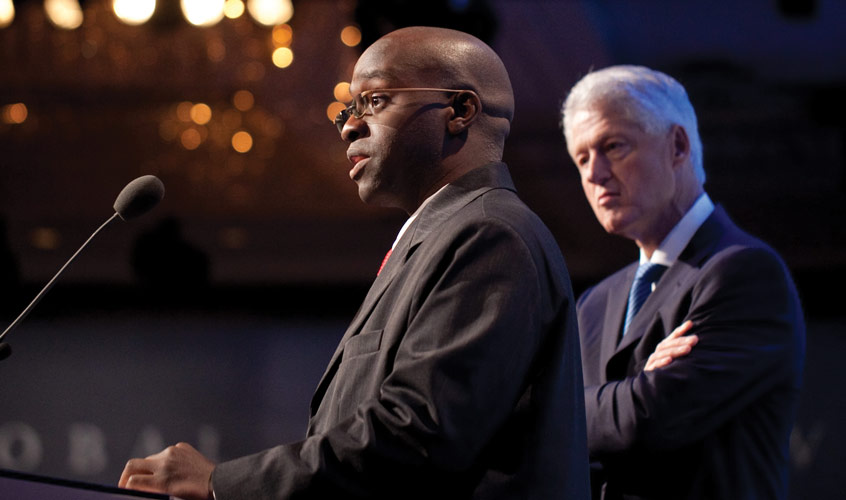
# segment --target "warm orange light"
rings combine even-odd
[[[160,123],[159,127],[159,131],[160,137],[164,140],[168,142],[174,141],[178,137],[179,137],[181,126],[178,121],[167,119]]]
[[[211,108],[207,105],[203,103],[197,103],[191,107],[190,114],[191,120],[195,123],[199,125],[204,125],[210,121],[212,116],[212,112]]]
[[[234,150],[240,153],[244,153],[249,152],[253,145],[253,138],[248,132],[244,131],[238,131],[233,135],[232,140],[232,146]]]
[[[42,250],[54,250],[58,248],[61,242],[61,236],[57,229],[45,227],[37,227],[32,230],[29,235],[30,243],[33,247]]]
[[[183,147],[188,150],[194,150],[198,148],[202,142],[202,138],[200,132],[193,128],[187,128],[181,135],[180,139]]]
[[[361,32],[359,28],[355,26],[347,26],[342,29],[340,36],[341,42],[350,47],[356,46],[361,42],[362,36]]]
[[[24,103],[15,103],[3,107],[2,116],[3,123],[12,124],[21,124],[28,118],[28,111]]]
[[[346,108],[346,104],[336,101],[328,105],[326,112],[327,117],[330,121],[334,121],[337,115]]]
[[[292,64],[293,60],[293,54],[292,50],[286,47],[280,47],[273,51],[272,60],[274,65],[280,68],[286,68]]]
[[[191,110],[194,104],[188,101],[183,101],[176,106],[176,112],[177,118],[181,121],[186,123],[191,121]]]
[[[293,35],[293,31],[290,25],[286,24],[282,24],[274,27],[272,31],[272,38],[273,42],[276,47],[290,47],[292,41]]]
[[[254,105],[254,96],[250,91],[246,90],[239,90],[234,94],[233,99],[233,104],[237,110],[244,111],[244,112],[250,110]]]
[[[349,90],[350,86],[349,82],[340,82],[334,87],[333,94],[336,100],[343,102],[348,102],[352,101],[352,97]]]

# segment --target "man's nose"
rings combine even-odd
[[[587,181],[593,184],[602,185],[611,177],[610,163],[604,155],[600,154],[592,154],[585,167],[586,171],[585,177]]]
[[[347,142],[352,142],[366,134],[367,128],[366,122],[361,118],[355,118],[354,116],[350,116],[344,124],[341,133],[342,139]]]

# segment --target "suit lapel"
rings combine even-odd
[[[732,224],[722,207],[717,206],[714,211],[696,232],[676,262],[665,273],[659,281],[655,291],[648,297],[630,325],[627,333],[605,358],[606,342],[618,337],[607,332],[603,338],[603,359],[606,370],[613,357],[640,341],[657,314],[661,314],[664,321],[665,336],[679,325],[671,324],[674,319],[669,313],[663,315],[664,311],[674,310],[683,294],[679,291],[689,288],[689,281],[695,279],[699,269],[718,243],[720,237]],[[626,296],[622,297],[616,289],[613,296],[609,296],[609,309],[614,308],[612,312],[618,316],[606,317],[606,324],[616,326],[616,332],[620,332],[621,318],[624,313],[627,301],[627,291],[633,279],[636,265],[635,263],[627,275],[627,287],[618,286],[626,289]],[[619,310],[622,303],[622,312]]]
[[[631,265],[620,274],[619,281],[609,287],[608,296],[606,302],[605,316],[603,320],[603,329],[600,356],[601,365],[606,369],[610,360],[618,350],[628,297],[628,293],[637,268],[637,263]]]
[[[679,292],[694,275],[695,269],[683,261],[679,260],[668,269],[657,283],[655,291],[649,295],[641,308],[633,319],[628,331],[621,341],[616,352],[620,352],[641,340],[655,316],[661,309],[672,309],[681,297]],[[665,329],[669,327],[668,333],[678,325],[665,324]]]
[[[418,224],[419,220],[411,225],[393,250],[389,258],[371,286],[363,302],[338,345],[316,389],[311,402],[311,415],[315,414],[341,359],[344,347],[349,339],[358,333],[393,280],[402,266],[407,260],[414,249],[408,244],[413,227]]]

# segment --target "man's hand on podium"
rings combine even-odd
[[[121,476],[118,487],[153,492],[163,493],[189,500],[205,500],[213,498],[210,481],[211,475],[215,465],[190,445],[186,443],[179,443],[174,446],[170,446],[161,452],[143,459],[138,458],[129,460]]]

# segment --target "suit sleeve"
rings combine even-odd
[[[341,421],[336,427],[298,443],[282,446],[218,466],[213,483],[218,498],[378,498],[406,490],[405,498],[418,498],[447,486],[462,489],[460,482],[495,432],[506,421],[523,393],[542,340],[540,322],[549,315],[551,299],[540,291],[549,278],[541,277],[531,251],[518,234],[504,223],[487,221],[480,228],[467,226],[453,233],[438,236],[451,243],[430,256],[429,271],[414,283],[416,299],[409,306],[407,330],[395,353],[393,369],[381,386],[380,397],[361,403],[354,417]]]
[[[667,367],[647,372],[642,371],[631,377],[585,388],[590,453],[595,457],[638,448],[655,450],[674,449],[702,439],[778,385],[783,385],[789,380],[798,380],[794,373],[804,348],[803,323],[794,286],[781,260],[770,250],[763,248],[746,248],[713,257],[701,271],[701,277],[692,289],[690,310],[674,325],[663,325],[668,332],[688,318],[694,322],[693,333],[699,336],[699,341],[690,354],[676,359]]]

